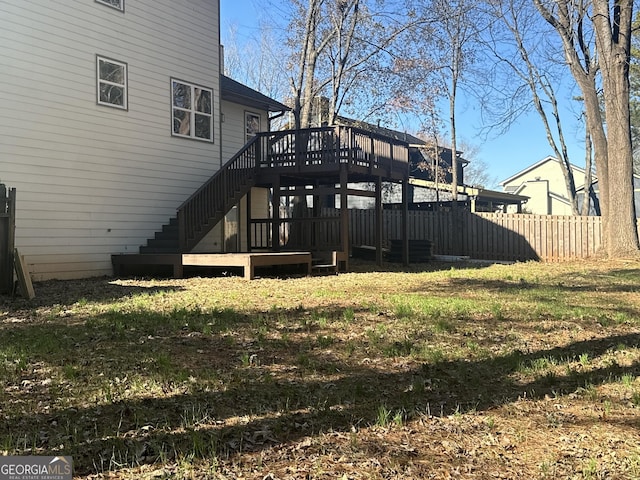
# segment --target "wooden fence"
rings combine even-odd
[[[478,259],[517,261],[538,260],[553,262],[592,257],[601,246],[601,217],[555,216],[523,214],[479,213],[459,211],[455,215],[451,212],[410,211],[408,217],[409,239],[427,239],[433,241],[433,253],[444,255],[463,255]],[[350,210],[350,245],[375,245],[375,214],[373,210]],[[402,211],[385,210],[383,216],[383,243],[402,238]]]

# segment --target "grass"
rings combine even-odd
[[[640,441],[637,436],[640,401],[640,296],[640,270],[635,262],[597,262],[556,265],[532,263],[503,266],[427,265],[428,269],[371,271],[368,265],[355,265],[356,272],[337,276],[287,279],[267,278],[249,282],[234,277],[173,280],[94,280],[38,283],[34,302],[4,300],[0,316],[0,455],[72,455],[78,478],[373,478],[511,478],[637,478],[640,474]]]

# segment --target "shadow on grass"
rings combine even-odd
[[[516,278],[504,280],[473,278],[450,278],[450,284],[456,288],[480,288],[497,292],[512,292],[541,289],[567,294],[596,291],[604,293],[624,293],[640,291],[640,269],[635,270],[610,270],[605,274],[601,271],[588,270],[574,274],[569,274],[554,276],[552,282],[541,281],[536,279]]]
[[[83,301],[100,302],[107,302],[142,294],[150,295],[161,292],[171,293],[183,290],[181,286],[164,286],[156,285],[145,287],[137,285],[124,285],[116,283],[116,279],[108,277],[100,279],[93,278],[88,280],[71,280],[63,281],[55,280],[39,282],[34,285],[36,296],[33,300],[27,300],[19,296],[13,298],[9,296],[0,296],[0,304],[5,305],[8,309],[17,310],[25,308],[50,307],[56,305],[68,305]]]
[[[328,431],[348,432],[363,426],[378,424],[394,414],[406,419],[425,414],[450,415],[456,412],[481,411],[522,399],[569,394],[626,374],[636,376],[640,365],[620,366],[616,364],[588,371],[567,371],[564,375],[543,376],[523,383],[520,371],[542,359],[575,359],[584,354],[594,358],[616,348],[639,348],[640,334],[616,335],[528,353],[514,351],[508,354],[474,361],[463,359],[426,362],[407,370],[388,372],[367,361],[351,362],[332,354],[337,345],[323,346],[322,338],[308,335],[315,332],[308,322],[315,312],[299,309],[282,312],[294,320],[282,331],[290,336],[271,339],[265,329],[262,339],[246,340],[260,335],[262,323],[273,323],[278,312],[250,316],[233,311],[159,314],[141,311],[106,314],[84,325],[23,325],[0,338],[0,353],[4,351],[5,370],[10,359],[6,352],[20,352],[33,368],[16,369],[4,395],[5,409],[0,420],[0,448],[11,454],[63,454],[73,456],[77,475],[181,458],[208,460],[228,457]],[[165,395],[128,397],[104,392],[104,399],[77,399],[72,382],[56,385],[54,390],[38,377],[37,369],[76,368],[75,377],[94,380],[97,375],[113,381],[138,375],[161,378],[170,391]],[[33,412],[26,407],[34,394],[51,407]],[[179,393],[174,387],[189,377],[192,386]],[[341,309],[327,310],[328,321],[342,315]],[[258,360],[252,363],[250,355],[243,360],[238,355],[256,351]],[[27,380],[38,387],[22,391]],[[233,330],[234,338],[225,335]]]

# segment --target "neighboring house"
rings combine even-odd
[[[402,141],[407,142],[410,148],[410,175],[415,178],[433,181],[437,176],[442,183],[452,183],[452,149],[445,147],[435,146],[413,135],[361,121],[339,116],[335,120],[336,125],[361,128],[376,134]],[[457,176],[459,185],[464,185],[464,169],[469,162],[458,155],[458,163]],[[436,156],[439,160],[437,164],[435,160]],[[461,155],[462,151],[457,153]]]
[[[335,123],[342,126],[361,128],[369,132],[409,143],[409,204],[411,209],[431,209],[446,208],[452,202],[452,149],[445,147],[437,147],[413,135],[349,118],[338,116]],[[458,187],[458,202],[465,204],[472,212],[483,211],[493,212],[511,205],[516,212],[527,198],[521,195],[492,191],[465,185],[464,178],[464,169],[470,162],[461,156],[463,152],[458,152],[458,167],[457,171]],[[382,201],[388,206],[396,205],[401,202],[401,186],[397,183],[386,185]],[[350,197],[349,208],[372,208],[374,200],[361,197]]]
[[[523,207],[526,212],[534,214],[551,215],[572,215],[572,210],[564,177],[559,161],[554,156],[549,156],[513,175],[500,183],[505,192],[530,197]],[[583,200],[585,170],[576,166],[572,166],[573,174],[580,206]],[[592,202],[592,215],[598,211],[597,203]]]
[[[268,129],[269,111],[279,111],[286,107],[220,75],[219,1],[131,0],[6,0],[0,3],[0,97],[3,107],[0,116],[0,182],[17,189],[16,246],[25,257],[34,279],[87,277],[112,273],[111,254],[135,252],[170,216],[175,216],[176,208],[240,148],[255,131]],[[222,224],[205,238],[208,252],[234,247]],[[252,211],[267,208],[265,190],[253,196]]]
[[[634,174],[633,178],[634,192],[634,197],[636,217],[640,219],[640,176]],[[600,201],[599,200],[599,187],[597,177],[592,184],[592,188],[595,195],[596,202]],[[579,192],[579,203],[581,200],[581,192]],[[599,215],[599,205],[597,211]]]

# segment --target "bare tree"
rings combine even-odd
[[[490,3],[492,14],[498,21],[488,29],[486,46],[499,61],[508,70],[507,74],[513,85],[513,73],[520,83],[515,82],[510,91],[517,90],[523,87],[529,91],[531,103],[543,124],[548,142],[558,160],[562,172],[569,201],[574,215],[581,215],[574,172],[569,156],[554,83],[559,83],[553,76],[552,68],[558,65],[556,61],[549,59],[555,50],[554,45],[539,40],[545,37],[546,30],[540,28],[539,16],[528,0],[498,0]],[[588,190],[591,183],[591,156],[587,155],[585,186]],[[584,196],[587,206],[581,210],[588,213],[589,196]]]
[[[433,17],[433,28],[436,40],[438,55],[436,61],[441,64],[442,68],[438,70],[442,76],[443,91],[448,100],[449,108],[449,128],[452,156],[452,192],[454,208],[457,201],[459,168],[456,112],[459,87],[464,75],[473,62],[474,43],[483,24],[482,12],[478,7],[478,2],[471,0],[430,0],[426,6]]]
[[[498,179],[490,173],[491,171],[489,165],[480,156],[480,147],[462,139],[459,143],[459,147],[462,152],[464,159],[469,162],[464,170],[464,183],[475,187],[491,189],[498,184]]]
[[[610,257],[636,255],[640,252],[636,224],[633,185],[633,162],[630,127],[629,90],[629,70],[633,0],[580,0],[569,2],[565,0],[532,0],[542,17],[552,26],[562,42],[565,59],[581,91],[584,101],[587,126],[593,143],[603,221],[605,250]],[[602,113],[597,78],[598,71],[600,75],[604,108],[604,119]],[[588,35],[594,36],[597,55],[593,54],[589,46]]]
[[[393,95],[393,78],[399,75],[394,68],[401,49],[401,43],[411,36],[407,33],[420,20],[403,10],[393,1],[381,2],[370,0],[303,0],[294,0],[288,40],[291,56],[291,88],[294,113],[299,112],[298,126],[305,127],[310,124],[314,99],[321,94],[329,99],[326,121],[331,124],[345,105],[358,112],[359,118],[364,119],[372,112],[387,110]],[[367,105],[369,111],[364,113],[361,107]]]
[[[290,79],[290,83],[293,101],[293,111],[296,129],[308,127],[311,120],[313,98],[317,96],[316,68],[319,57],[333,37],[334,32],[323,24],[323,7],[328,0],[295,0],[291,3],[295,6],[291,23],[292,34],[289,39],[289,46],[293,50],[292,61],[292,75]]]
[[[280,42],[276,33],[271,26],[263,25],[258,28],[257,34],[241,42],[237,38],[237,30],[233,25],[228,32],[225,47],[224,74],[273,98],[281,100],[288,96],[287,78],[285,67],[288,59],[281,49],[275,48]]]

